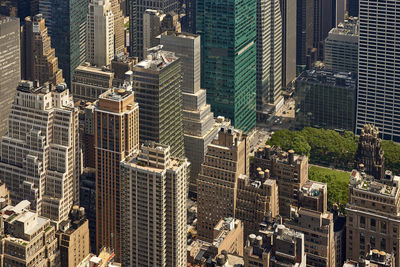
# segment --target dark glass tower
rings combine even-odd
[[[88,9],[88,2],[80,0],[52,0],[54,1],[39,0],[39,8],[46,20],[46,24],[52,41],[52,47],[54,47],[59,61],[59,66],[63,71],[66,82],[70,86],[75,68],[85,61],[86,57],[86,29]]]
[[[207,89],[207,102],[211,104],[212,109],[216,116],[222,115],[231,119],[234,126],[246,132],[252,129],[256,123],[256,37],[257,33],[256,26],[256,20],[257,4],[255,0],[197,0],[197,18],[196,27],[197,33],[201,35],[202,41],[202,88]]]

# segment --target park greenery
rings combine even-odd
[[[348,172],[326,168],[325,167],[311,166],[309,169],[309,179],[315,181],[322,182],[327,184],[328,194],[327,198],[328,200],[328,209],[331,211],[333,204],[337,204],[342,212],[343,212],[348,199],[348,185],[350,173]]]
[[[341,133],[331,130],[319,129],[307,127],[300,131],[290,131],[286,129],[280,130],[274,133],[271,138],[267,142],[267,144],[280,146],[284,150],[292,149],[298,154],[309,156],[309,163],[349,171],[354,167],[354,159],[358,144],[358,137],[353,133],[348,131]],[[391,170],[396,174],[400,175],[400,145],[392,141],[382,141],[382,147],[385,157],[385,168]]]

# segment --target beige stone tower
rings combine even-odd
[[[55,49],[51,47],[51,40],[45,23],[45,19],[39,14],[33,17],[26,17],[22,35],[23,44],[22,73],[23,79],[33,81],[37,80],[40,84],[47,82],[57,85],[64,82],[62,70],[58,68],[58,59],[55,55]]]
[[[120,6],[120,1],[118,0],[110,0],[111,4],[111,9],[112,13],[114,16],[114,49],[116,55],[125,51],[125,37],[124,24],[124,20],[123,13]]]

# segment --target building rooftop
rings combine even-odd
[[[125,99],[134,93],[133,91],[129,91],[121,88],[122,89],[111,89],[105,92],[99,96],[99,99],[103,99],[119,102]]]
[[[88,63],[84,63],[76,68],[75,71],[76,72],[88,72],[97,74],[105,76],[112,78],[114,75],[114,73],[110,70],[104,67],[100,68],[95,66],[92,66]]]
[[[136,66],[140,68],[149,69],[159,71],[163,69],[169,65],[179,59],[175,55],[175,53],[162,50],[163,46],[161,45],[155,47],[148,49],[149,54],[146,59],[145,59],[137,64]]]
[[[344,87],[350,89],[355,90],[357,85],[357,80],[355,74],[351,73],[341,72],[335,72],[327,70],[321,69],[311,69],[313,70],[308,70],[301,73],[301,75],[297,78],[296,82],[304,82],[316,84],[331,85],[329,86]]]
[[[199,37],[199,35],[190,33],[182,32],[170,31],[166,31],[164,32],[159,36],[163,35],[172,36],[181,37],[179,38],[195,39]]]
[[[398,188],[400,177],[398,176],[394,176],[390,179],[388,179],[389,183],[382,181],[376,179],[372,176],[356,170],[352,170],[350,177],[350,185],[359,190],[382,195],[383,196],[391,197],[395,197],[398,192]],[[386,172],[386,175],[389,175],[389,172]]]
[[[339,23],[337,27],[330,30],[332,31],[329,32],[330,36],[331,34],[338,35],[357,36],[359,35],[359,21],[358,17],[349,17],[348,19],[343,22]]]
[[[308,180],[303,186],[301,189],[304,194],[311,197],[318,197],[321,191],[325,189],[326,188],[326,184],[321,182],[311,181],[313,180]]]

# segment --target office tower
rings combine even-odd
[[[299,208],[292,207],[290,217],[284,220],[284,225],[296,231],[304,233],[304,244],[307,256],[307,266],[326,267],[334,267],[336,262],[335,251],[333,214],[327,211],[327,186],[325,183],[321,183],[308,180],[298,193],[299,203]]]
[[[358,17],[359,15],[359,0],[347,0],[347,8],[348,16]]]
[[[64,82],[62,70],[58,68],[58,59],[55,55],[55,50],[51,45],[51,39],[47,32],[47,28],[45,24],[45,20],[41,14],[39,14],[33,17],[26,17],[22,35],[22,78],[26,80],[37,81],[41,84],[48,82],[52,83],[55,86]]]
[[[308,158],[305,156],[295,155],[293,149],[286,152],[282,151],[280,148],[267,145],[263,148],[256,150],[254,154],[254,158],[251,165],[251,171],[252,175],[259,173],[258,167],[262,170],[269,170],[271,179],[275,179],[277,181],[279,193],[279,209],[280,215],[286,217],[290,215],[290,210],[291,206],[298,207],[299,205],[297,194],[308,179]]]
[[[295,82],[296,90],[296,108],[296,127],[301,128],[309,126],[318,128],[337,129],[350,131],[354,131],[355,121],[356,98],[357,88],[357,80],[356,75],[349,73],[340,73],[324,70],[313,69],[302,72]]]
[[[51,223],[50,219],[41,216],[36,212],[29,211],[30,201],[24,200],[14,206],[8,206],[2,209],[1,216],[2,225],[1,234],[1,245],[2,249],[0,253],[3,266],[52,266],[58,266],[59,262],[58,255],[58,243],[55,234],[55,228]]]
[[[167,31],[162,34],[160,42],[164,50],[175,52],[175,55],[182,60],[183,80],[182,88],[183,94],[183,125],[184,135],[185,155],[191,164],[189,187],[190,192],[196,192],[196,181],[205,155],[207,151],[207,147],[218,133],[218,128],[214,121],[210,105],[206,103],[206,91],[200,88],[200,70],[201,66],[200,59],[200,36],[192,34],[171,32]]]
[[[248,174],[249,169],[248,148],[249,144],[246,136],[242,132],[231,127],[227,128],[221,128],[218,134],[218,138],[208,145],[208,149],[199,175],[197,181],[198,220],[197,224],[198,236],[200,240],[211,242],[213,239],[213,229],[216,224],[221,218],[230,217],[235,217],[237,186],[238,177],[242,174]]]
[[[303,68],[307,65],[310,60],[309,55],[313,47],[313,42],[314,20],[314,0],[297,0],[297,14],[296,18],[297,22],[296,39],[297,37],[296,48],[296,65]]]
[[[89,5],[89,12],[87,16],[87,60],[98,67],[109,66],[114,56],[114,15],[111,10],[111,2],[108,0],[90,0]]]
[[[184,151],[183,121],[182,116],[183,111],[182,98],[182,64],[180,59],[172,52],[163,51],[159,46],[148,55],[147,59],[140,62],[136,65],[133,71],[133,77],[136,99],[140,107],[140,141],[143,142],[149,140],[171,146],[171,154],[176,157],[184,157]]]
[[[337,27],[332,29],[329,34],[325,41],[324,58],[325,68],[332,71],[337,72],[349,72],[358,73],[358,49],[359,29],[359,25],[358,18],[349,17],[344,23],[340,23]]]
[[[313,36],[313,46],[317,51],[316,60],[323,60],[324,41],[328,35],[329,31],[337,25],[334,24],[335,20],[336,12],[333,11],[335,10],[333,2],[337,0],[314,0],[314,18],[313,27],[314,31]]]
[[[3,136],[7,130],[7,119],[14,97],[17,85],[21,78],[20,57],[20,25],[18,19],[0,17],[0,89],[0,104],[1,108],[0,125],[0,135]]]
[[[60,84],[55,88],[50,85],[40,86],[36,83],[23,81],[18,86],[17,91],[8,121],[8,133],[2,138],[1,145],[0,175],[10,191],[10,197],[13,204],[26,199],[31,202],[31,209],[48,218],[57,224],[66,219],[73,203],[79,203],[79,189],[80,159],[78,109],[74,107],[67,88],[65,84]]]
[[[111,3],[111,9],[114,19],[114,23],[113,21],[114,28],[113,32],[114,36],[114,50],[115,54],[121,54],[125,53],[125,32],[124,17],[120,4],[121,0],[109,0]]]
[[[130,50],[131,56],[138,57],[141,61],[144,57],[143,53],[144,49],[143,43],[144,17],[145,11],[148,9],[155,9],[162,12],[166,14],[172,11],[177,14],[179,9],[179,0],[151,0],[147,1],[135,0],[128,0],[131,1],[130,8],[131,8],[130,13]]]
[[[384,152],[381,145],[381,139],[377,136],[379,136],[379,132],[378,128],[372,125],[365,125],[361,131],[358,145],[354,160],[354,167],[355,169],[359,168],[359,164],[363,164],[365,172],[369,175],[371,175],[377,179],[383,180],[385,174],[384,157]]]
[[[96,169],[92,168],[85,168],[80,178],[80,206],[84,208],[86,217],[88,221],[90,244],[90,252],[94,253],[96,250],[96,179]]]
[[[108,69],[91,66],[88,64],[82,64],[76,68],[72,82],[71,87],[71,91],[73,95],[75,102],[80,100],[94,102],[98,99],[99,96],[113,87],[114,73]]]
[[[3,0],[0,4],[0,15],[10,17],[16,17],[20,18],[20,22],[23,24],[24,23],[24,19],[28,16],[33,16],[37,14],[38,14],[38,0]]]
[[[280,108],[283,103],[282,88],[282,52],[283,48],[282,43],[282,19],[279,0],[257,0],[257,42],[256,71],[257,103],[256,107],[257,111],[257,117],[258,121],[264,121],[269,117],[267,113],[273,113]]]
[[[212,110],[216,116],[223,116],[228,118],[232,121],[232,125],[236,128],[246,132],[250,131],[256,124],[256,54],[257,25],[256,21],[257,13],[257,8],[256,1],[250,0],[241,1],[235,0],[216,2],[212,0],[199,0],[197,3],[197,18],[196,27],[197,33],[201,35],[202,75],[202,86],[207,92],[207,101],[211,106]],[[225,26],[230,24],[230,28]]]
[[[356,133],[359,134],[365,123],[371,123],[375,125],[380,129],[382,138],[395,141],[400,143],[400,110],[396,107],[400,107],[400,93],[397,73],[400,71],[399,46],[396,43],[396,35],[400,30],[400,23],[396,20],[400,15],[400,8],[398,1],[392,0],[373,2],[364,0],[360,0],[360,16],[359,61],[359,67],[357,104]]]
[[[237,218],[241,219],[244,225],[244,235],[245,237],[252,233],[256,232],[259,228],[259,224],[267,219],[275,219],[279,214],[278,186],[275,180],[270,179],[270,171],[268,170],[262,171],[260,167],[258,171],[254,176],[239,175],[237,186],[237,196],[235,212]],[[249,205],[249,200],[254,201],[255,205]]]
[[[282,88],[290,88],[292,83],[296,77],[296,49],[297,45],[296,41],[296,32],[297,0],[280,0],[281,7],[282,27]]]
[[[122,181],[121,201],[122,251],[122,265],[127,266],[159,266],[182,267],[187,266],[186,255],[186,238],[187,234],[186,211],[187,185],[189,166],[188,160],[172,157],[169,146],[149,141],[142,145],[139,153],[132,157],[128,156],[121,164]]]
[[[303,233],[295,231],[295,230],[288,228],[281,224],[275,224],[277,225],[262,227],[257,234],[250,234],[246,242],[244,252],[244,267],[272,267],[276,266],[299,267],[305,267],[308,260],[305,251],[305,238]]]
[[[166,14],[160,11],[149,9],[148,8],[143,16],[143,55],[146,57],[148,53],[147,50],[160,44],[160,39],[158,36],[162,33],[166,31],[170,31],[181,32],[181,24],[179,20],[179,16],[173,12]]]
[[[339,24],[344,22],[346,13],[346,4],[348,0],[333,0],[332,3],[332,25],[333,27],[337,27]]]
[[[82,153],[82,168],[95,168],[95,151],[94,144],[95,140],[94,135],[94,114],[95,104],[88,101],[77,101],[73,104],[79,109],[79,128],[80,142]]]
[[[65,80],[68,86],[70,86],[74,75],[74,70],[82,63],[86,60],[86,37],[87,25],[88,5],[88,1],[76,0],[39,0],[39,11],[46,20],[46,25],[48,28],[48,32],[51,38],[52,45],[55,49],[56,55],[59,60],[59,66],[63,71]]]
[[[111,89],[100,95],[95,109],[94,118],[96,163],[95,168],[97,170],[96,177],[96,250],[99,251],[101,247],[107,246],[115,250],[117,260],[119,260],[121,253],[121,241],[120,237],[121,233],[121,187],[125,186],[121,182],[120,161],[137,149],[139,142],[139,107],[135,100],[134,92],[121,89]]]
[[[69,216],[69,219],[62,222],[56,234],[59,244],[60,257],[61,267],[75,267],[85,258],[90,254],[89,239],[89,232],[88,221],[85,216],[85,210],[83,207],[79,208],[79,206],[74,206]]]
[[[196,33],[196,10],[197,0],[183,0],[184,9],[185,16],[182,19],[182,30],[183,32],[192,33]]]

